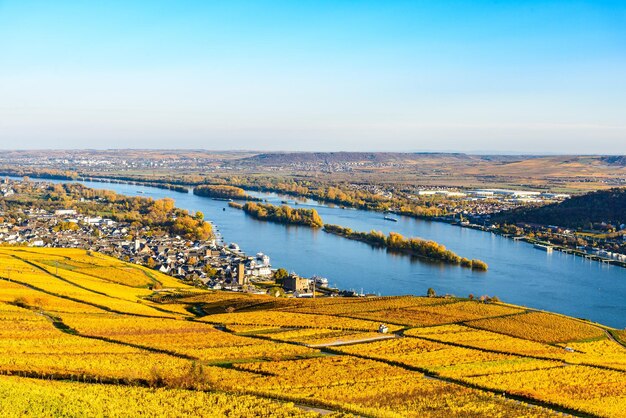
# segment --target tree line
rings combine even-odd
[[[15,182],[10,185],[15,190],[15,195],[0,198],[0,210],[3,214],[4,220],[15,222],[23,217],[24,210],[41,209],[48,211],[54,211],[58,209],[74,209],[85,216],[99,216],[106,217],[118,222],[126,222],[131,224],[131,231],[143,228],[148,228],[151,235],[177,235],[189,240],[204,240],[209,238],[213,235],[211,225],[205,221],[202,212],[191,214],[186,210],[175,207],[173,199],[166,198],[156,200],[145,197],[131,197],[118,194],[112,191],[91,189],[79,183],[57,184],[42,184],[27,182]]]
[[[318,179],[290,178],[275,176],[218,175],[182,174],[163,174],[159,177],[138,174],[132,175],[107,172],[98,175],[91,173],[87,176],[91,179],[115,180],[131,183],[138,182],[155,187],[168,188],[178,191],[183,191],[180,186],[197,186],[196,188],[207,186],[228,186],[256,191],[282,193],[294,196],[308,198],[337,205],[381,212],[391,211],[403,215],[421,218],[433,218],[447,215],[450,208],[467,207],[468,203],[459,199],[436,195],[430,196],[420,196],[418,200],[405,191],[394,189],[393,195],[389,195],[352,184],[339,182],[325,182]],[[45,178],[59,178],[76,179],[82,175],[76,172],[47,169],[18,170],[14,168],[0,168],[0,171],[13,175],[30,175]],[[212,193],[207,189],[199,189],[198,195],[222,198],[246,198],[242,196],[220,195],[200,194],[205,192]],[[256,200],[250,197],[245,200]]]

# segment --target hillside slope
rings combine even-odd
[[[493,220],[497,222],[517,223],[522,222],[546,225],[555,225],[570,228],[587,228],[592,223],[599,223],[603,222],[617,226],[626,223],[626,188],[614,188],[611,189],[593,192],[573,197],[562,202],[535,208],[521,208],[496,215]]]
[[[383,152],[288,152],[278,153],[263,153],[236,161],[238,163],[249,164],[253,166],[279,166],[293,164],[331,164],[354,163],[378,163],[401,162],[414,162],[422,160],[437,159],[442,159],[458,161],[470,161],[476,157],[458,153],[405,153]]]
[[[107,257],[77,249],[35,249],[24,247],[1,247],[0,258],[0,415],[5,416],[257,416],[266,417],[319,416],[317,407],[338,417],[358,415],[376,417],[444,417],[459,416],[554,417],[565,412],[576,416],[626,417],[626,349],[608,333],[621,338],[620,332],[590,322],[507,304],[455,298],[399,297],[290,299],[234,292],[206,291],[185,286],[165,275]],[[389,333],[378,333],[380,323],[388,324]]]

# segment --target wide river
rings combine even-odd
[[[212,221],[226,242],[236,242],[245,253],[252,254],[262,252],[269,254],[273,267],[283,267],[304,276],[318,275],[329,278],[329,283],[343,289],[351,289],[384,295],[418,294],[423,296],[430,286],[439,294],[468,295],[497,295],[502,301],[593,320],[608,325],[621,328],[626,327],[626,269],[587,260],[583,258],[558,252],[550,254],[534,248],[528,243],[515,241],[489,233],[442,223],[397,216],[398,222],[385,221],[381,213],[335,207],[308,200],[299,202],[299,207],[316,208],[324,222],[348,227],[358,231],[380,230],[386,233],[394,231],[409,237],[419,237],[437,241],[463,257],[483,259],[489,266],[488,272],[476,272],[460,267],[428,262],[374,248],[364,243],[350,240],[305,227],[291,226],[255,220],[242,211],[228,207],[227,202],[156,188],[113,183],[83,182],[88,187],[112,190],[120,194],[145,196],[156,199],[165,197],[174,198],[176,206],[191,211],[202,211],[206,219]],[[294,199],[274,194],[250,192],[275,204],[287,199],[293,205]]]

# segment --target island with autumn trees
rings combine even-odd
[[[365,242],[373,246],[382,247],[386,248],[390,251],[405,253],[410,255],[439,261],[450,264],[458,264],[462,266],[476,270],[487,271],[488,265],[484,262],[477,259],[469,259],[458,255],[441,244],[434,241],[417,238],[405,238],[400,233],[391,232],[386,236],[380,231],[361,232],[353,231],[349,228],[342,227],[337,225],[325,224],[323,231],[349,239]]]

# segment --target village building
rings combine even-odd
[[[283,279],[283,289],[288,292],[307,293],[311,290],[310,280],[306,278],[300,277],[294,274],[292,274],[287,277]]]

